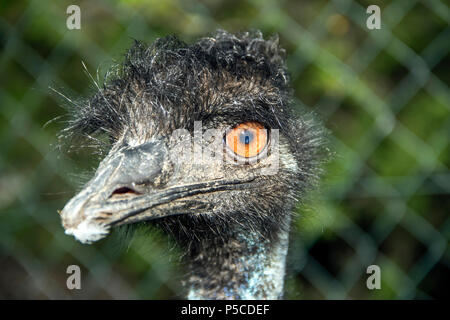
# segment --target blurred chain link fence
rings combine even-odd
[[[169,248],[163,235],[141,232],[125,246],[117,233],[97,244],[85,247],[64,234],[57,212],[75,192],[80,179],[72,175],[94,168],[98,159],[85,160],[89,154],[65,154],[54,148],[56,132],[62,128],[65,111],[49,86],[76,97],[92,93],[92,83],[83,73],[81,61],[85,62],[90,72],[103,74],[109,64],[120,60],[133,38],[150,42],[163,35],[175,33],[188,40],[218,28],[235,31],[258,27],[266,34],[277,32],[288,53],[288,64],[298,104],[307,106],[317,112],[332,133],[331,144],[338,156],[329,163],[322,188],[306,208],[299,208],[300,216],[293,227],[286,283],[286,299],[388,299],[437,298],[445,295],[444,281],[449,279],[450,257],[448,242],[450,235],[450,206],[449,137],[450,131],[449,50],[450,46],[449,7],[444,1],[262,1],[129,1],[94,1],[3,1],[0,9],[0,298],[102,298],[125,299],[133,298],[160,299],[178,297],[183,270],[179,265],[176,249]],[[70,291],[66,287],[66,267],[74,263],[82,268],[82,289]],[[71,4],[80,5],[82,15],[81,30],[69,31],[66,27],[66,8]],[[373,264],[381,266],[382,290],[368,290],[366,268]],[[381,30],[368,30],[366,9],[371,3],[381,6]],[[63,116],[62,120],[43,125],[57,116]]]

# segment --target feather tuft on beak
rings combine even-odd
[[[74,228],[66,229],[65,234],[69,235],[73,235],[76,239],[82,243],[87,244],[97,241],[107,236],[109,232],[109,228],[89,220],[83,221]]]

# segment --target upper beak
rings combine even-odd
[[[68,202],[61,213],[62,224],[68,234],[74,235],[78,240],[84,243],[89,243],[100,239],[107,235],[112,225],[125,223],[133,216],[154,206],[162,201],[161,194],[149,194],[148,186],[162,174],[163,163],[167,160],[166,146],[160,141],[147,143],[133,148],[127,147],[110,153],[100,164],[93,178],[85,185],[84,189]],[[151,213],[148,213],[146,219],[151,218]],[[157,211],[154,216],[158,216]]]

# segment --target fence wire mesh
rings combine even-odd
[[[337,155],[327,166],[323,186],[306,208],[299,208],[300,216],[295,222],[291,238],[285,299],[390,299],[439,298],[445,295],[444,282],[449,279],[450,255],[448,244],[450,234],[449,201],[450,197],[449,146],[450,121],[449,60],[450,36],[448,3],[439,0],[421,1],[259,1],[255,0],[233,1],[210,0],[206,1],[60,1],[31,1],[1,1],[0,11],[0,298],[123,299],[137,298],[160,299],[178,297],[183,270],[179,264],[176,249],[168,248],[166,239],[161,234],[140,232],[126,247],[117,233],[97,244],[85,247],[64,234],[57,212],[75,192],[81,180],[72,173],[89,172],[99,159],[87,159],[89,153],[64,154],[54,148],[56,134],[63,124],[59,120],[45,125],[50,120],[66,113],[56,95],[52,95],[49,87],[57,88],[74,96],[83,96],[92,92],[92,82],[84,75],[81,60],[94,76],[99,69],[100,77],[111,63],[120,60],[134,38],[150,42],[159,37],[174,33],[188,41],[218,28],[234,31],[256,28],[266,34],[279,33],[281,43],[287,50],[288,64],[298,104],[315,111],[332,133],[331,144]],[[66,286],[66,267],[74,263],[82,268],[82,290],[68,290]],[[80,5],[82,15],[81,30],[67,30],[66,25],[66,8],[71,4]],[[373,264],[380,265],[383,285],[380,290],[368,290],[366,268]],[[381,30],[368,30],[366,8],[372,4],[381,6]]]

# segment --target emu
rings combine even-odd
[[[219,30],[188,45],[174,36],[159,39],[149,46],[137,40],[126,54],[124,62],[114,68],[104,85],[87,100],[74,108],[74,116],[62,133],[62,137],[107,135],[111,145],[94,176],[75,197],[68,202],[60,213],[65,232],[84,243],[90,243],[105,237],[114,226],[152,223],[167,232],[185,253],[187,299],[282,299],[289,231],[294,207],[317,182],[322,157],[324,131],[309,112],[296,112],[284,59],[285,51],[280,47],[276,36],[265,40],[259,30],[234,34]],[[214,130],[215,134],[206,135],[207,130]]]

